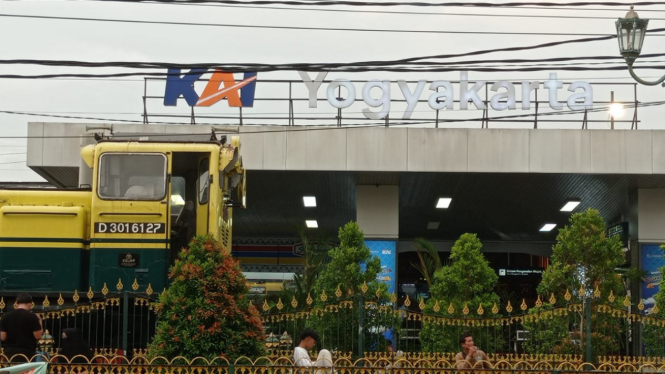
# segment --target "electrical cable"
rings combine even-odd
[[[306,6],[329,6],[372,7],[395,7],[400,6],[423,7],[470,7],[493,8],[535,6],[547,8],[554,7],[570,8],[574,7],[597,6],[620,7],[665,5],[665,2],[648,1],[620,3],[618,2],[571,2],[567,3],[555,2],[513,2],[501,3],[461,2],[444,2],[438,3],[416,2],[405,2],[397,1],[385,2],[377,1],[373,2],[367,1],[356,1],[336,0],[332,1],[324,0],[316,1],[310,0],[306,1],[288,0],[94,0],[96,1],[129,3],[141,2],[160,3],[197,4],[198,3],[211,3],[237,5],[283,5]]]
[[[507,35],[546,36],[606,36],[609,34],[579,33],[559,33],[537,32],[468,31],[450,30],[412,30],[378,29],[340,28],[293,26],[259,25],[225,24],[186,22],[160,21],[136,20],[78,17],[49,16],[6,14],[0,14],[0,17],[9,18],[22,18],[35,19],[100,22],[128,23],[133,24],[150,24],[176,26],[220,27],[237,28],[241,28],[287,30],[310,31],[361,32],[376,32],[430,34],[466,34],[489,35]]]
[[[371,10],[349,9],[326,9],[306,8],[288,7],[266,6],[238,5],[210,4],[161,3],[139,2],[138,4],[156,5],[161,5],[165,4],[170,5],[201,6],[205,6],[221,8],[240,9],[277,10],[302,11],[327,12],[355,13],[359,14],[366,13],[376,14],[413,15],[438,16],[453,16],[486,17],[517,18],[538,18],[561,19],[587,19],[610,20],[616,20],[618,17],[604,16],[578,16],[556,15],[498,14],[479,13],[425,12],[395,11]],[[651,17],[649,21],[663,21],[665,18],[657,18]],[[616,9],[606,9],[609,11],[616,11]],[[575,9],[578,10],[591,10],[589,9]],[[547,10],[552,8],[543,8]]]
[[[439,119],[438,123],[452,123],[475,122],[487,120],[492,121],[533,117],[569,115],[585,113],[584,109],[575,111],[561,111],[541,113],[538,114],[532,113],[484,118],[480,117],[464,119]],[[274,125],[273,127],[277,126],[284,127],[284,130],[275,130],[255,131],[244,133],[241,135],[272,133],[302,131],[315,131],[337,129],[341,127],[331,126],[327,126],[319,129],[305,128],[301,129],[283,125]],[[0,139],[59,139],[87,137],[94,137],[94,134],[90,135],[54,136],[0,136]],[[87,119],[93,119],[108,122],[124,122],[143,123],[143,121],[123,120],[82,117],[49,115],[37,115],[43,117]],[[393,120],[393,126],[398,126],[435,123],[435,120],[424,121],[420,120],[407,121]],[[340,128],[350,129],[374,127],[384,127],[386,123],[382,121],[371,124],[361,125],[344,126]],[[638,103],[637,107],[648,107],[665,105],[665,101],[657,101],[653,102]],[[602,112],[610,110],[610,106],[603,106],[586,110],[587,113]],[[25,115],[36,115],[22,112],[12,111],[0,111],[2,113]],[[191,123],[163,122],[155,122],[151,121],[152,124],[174,124],[191,125]],[[635,103],[627,103],[623,105],[625,109],[635,108]],[[151,134],[151,137],[167,136],[171,136],[171,134]],[[222,125],[219,123],[198,123],[198,125]],[[194,133],[188,134],[184,133],[179,135],[199,135],[202,133]],[[125,135],[129,137],[134,135]]]

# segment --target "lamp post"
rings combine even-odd
[[[624,58],[628,66],[629,71],[632,77],[638,82],[645,85],[657,85],[665,81],[665,75],[655,82],[645,81],[638,77],[633,70],[632,65],[641,52],[641,50],[645,36],[649,19],[640,19],[635,11],[632,5],[629,11],[624,18],[619,18],[615,23],[617,30],[617,37],[621,54]]]

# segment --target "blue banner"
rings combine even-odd
[[[381,270],[377,276],[377,280],[378,280],[384,283],[388,286],[388,292],[391,294],[396,292],[396,257],[397,259],[396,246],[397,242],[393,240],[366,240],[365,243],[370,250],[371,255],[379,258],[381,263]]]
[[[641,245],[641,259],[642,269],[647,272],[642,281],[642,301],[645,305],[644,314],[650,314],[655,303],[654,295],[658,292],[661,279],[660,267],[665,266],[665,259],[663,250],[660,249],[660,245]]]

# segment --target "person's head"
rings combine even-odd
[[[25,309],[30,309],[32,306],[33,301],[31,295],[27,293],[19,293],[17,296],[16,301],[17,307]]]
[[[310,328],[304,328],[301,332],[300,336],[300,340],[299,347],[309,350],[313,348],[319,339],[317,332]]]
[[[466,351],[470,348],[474,346],[474,342],[472,337],[470,333],[465,333],[460,336],[459,341],[462,350]]]
[[[386,340],[386,348],[387,352],[393,352],[392,341],[390,340]]]

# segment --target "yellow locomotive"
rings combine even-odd
[[[22,189],[0,189],[0,291],[69,292],[92,289],[96,292],[102,289],[104,282],[121,280],[125,284],[132,284],[135,278],[144,289],[149,283],[153,289],[160,290],[166,286],[168,269],[178,252],[195,235],[210,233],[223,243],[226,250],[231,251],[232,208],[245,205],[245,173],[240,155],[240,140],[234,136],[228,143],[226,136],[218,137],[212,132],[203,141],[155,135],[135,136],[99,136],[98,143],[81,148],[81,157],[89,169],[90,183],[85,188],[61,190],[51,189],[30,190]]]

